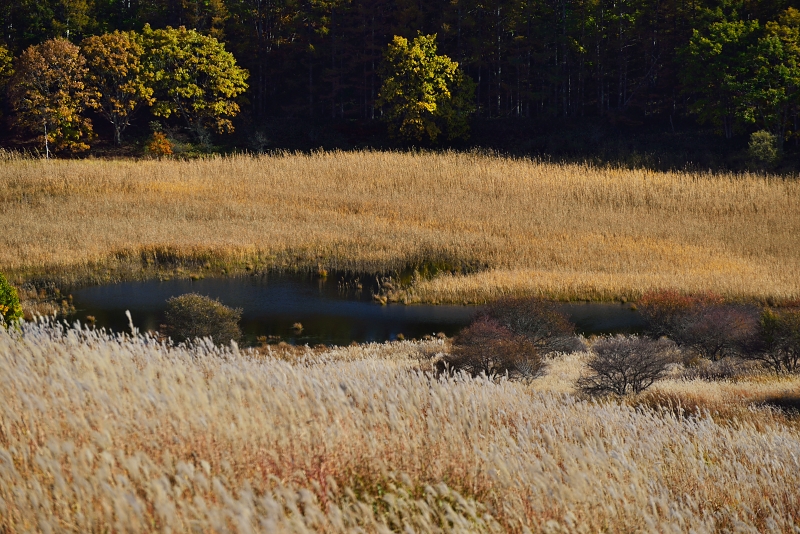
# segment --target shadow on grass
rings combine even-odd
[[[763,400],[763,404],[778,409],[788,415],[792,415],[796,416],[800,415],[800,393],[768,397]]]

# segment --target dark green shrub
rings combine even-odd
[[[174,341],[181,342],[204,337],[210,337],[216,344],[228,344],[231,340],[238,341],[241,337],[241,333],[238,323],[242,313],[241,309],[233,309],[211,298],[193,293],[170,298],[167,302],[165,333],[171,337]]]
[[[4,276],[0,272],[0,317],[4,323],[9,324],[19,321],[22,317],[23,313],[16,288],[10,285]]]
[[[637,394],[645,390],[667,373],[668,366],[675,361],[674,343],[665,339],[654,340],[635,336],[617,336],[603,339],[597,342],[592,349],[594,353],[587,364],[589,372],[577,381],[577,386],[580,391],[594,395],[603,395],[608,394],[625,395],[629,393]]]
[[[760,130],[751,134],[748,149],[748,154],[754,166],[761,169],[769,169],[779,162],[781,156],[781,152],[778,145],[778,138],[773,134],[764,130]]]
[[[545,366],[536,346],[525,337],[515,334],[496,320],[484,316],[477,319],[454,339],[452,351],[442,359],[442,364],[453,370],[462,370],[475,377],[482,374],[487,376],[506,375],[512,378],[534,378],[541,375]]]

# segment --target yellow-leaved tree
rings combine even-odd
[[[88,141],[94,136],[90,120],[82,115],[87,107],[94,104],[96,93],[87,87],[85,80],[87,72],[85,60],[78,47],[64,39],[56,38],[30,47],[23,52],[18,62],[16,71],[10,82],[8,92],[10,102],[16,113],[16,121],[19,126],[33,133],[40,133],[47,157],[54,151],[65,149],[75,153],[89,149]]]
[[[0,102],[5,92],[5,88],[10,78],[13,74],[13,56],[8,49],[1,45],[0,46]],[[2,117],[2,110],[0,110],[0,117]]]
[[[182,27],[153,30],[147,24],[142,32],[154,78],[156,101],[151,109],[154,115],[168,118],[173,115],[180,116],[199,140],[203,141],[209,128],[221,133],[234,131],[231,119],[241,111],[236,98],[248,88],[246,81],[249,76],[248,71],[238,66],[233,55],[216,39]]]
[[[82,43],[82,49],[87,61],[88,72],[87,79],[88,83],[97,94],[95,105],[101,115],[111,123],[114,129],[114,139],[116,146],[121,144],[122,134],[129,125],[136,112],[143,106],[153,104],[153,73],[144,60],[145,52],[142,36],[132,31],[124,32],[117,31],[87,38]]]
[[[9,50],[0,44],[0,90],[4,88],[8,80],[13,73],[13,57]]]
[[[382,108],[392,136],[409,141],[434,142],[443,131],[449,139],[466,138],[469,133],[468,117],[474,110],[473,100],[474,84],[468,77],[464,76],[457,63],[446,56],[437,54],[436,35],[419,35],[411,42],[402,37],[395,36],[385,53],[383,69],[383,81],[377,104]]]

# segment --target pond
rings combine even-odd
[[[293,275],[271,274],[258,276],[188,280],[129,282],[83,288],[73,291],[76,318],[84,322],[87,316],[95,317],[96,325],[118,331],[128,330],[125,310],[130,310],[135,326],[142,330],[159,330],[168,298],[192,292],[219,299],[223,304],[243,310],[241,325],[247,344],[254,344],[258,336],[269,336],[294,344],[327,344],[344,345],[354,342],[380,342],[396,339],[401,333],[407,340],[441,332],[451,337],[466,325],[481,308],[474,306],[380,304],[373,302],[371,289],[357,290],[355,284],[332,278],[323,279]],[[627,305],[603,303],[565,303],[559,305],[584,335],[640,331],[643,325],[642,317]],[[299,333],[292,327],[297,322],[304,326]]]

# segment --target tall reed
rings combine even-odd
[[[25,277],[56,272],[89,273],[110,279],[148,267],[171,262],[210,263],[212,270],[252,267],[303,268],[376,272],[434,263],[456,273],[423,280],[393,297],[409,301],[480,301],[508,294],[541,294],[563,298],[634,298],[647,289],[669,287],[686,290],[712,290],[728,296],[785,299],[800,298],[800,184],[797,180],[755,175],[659,172],[558,164],[463,153],[335,152],[329,153],[220,157],[190,161],[49,161],[15,158],[0,162],[0,269]]]

